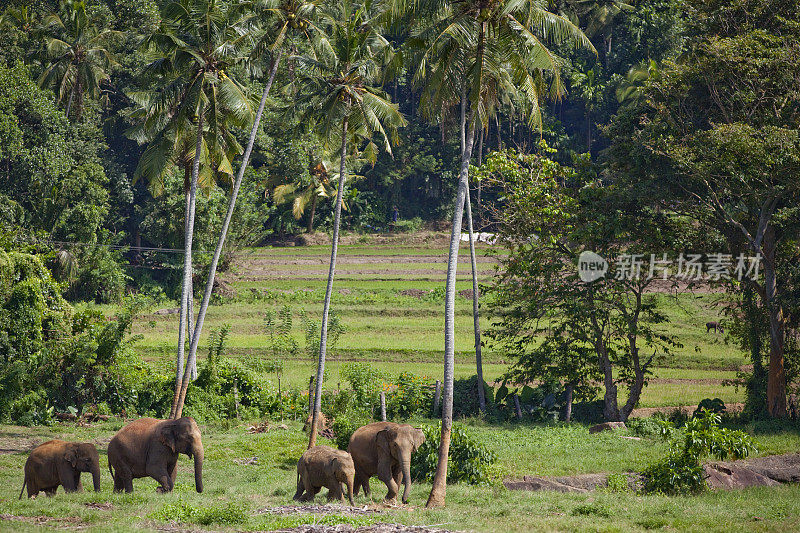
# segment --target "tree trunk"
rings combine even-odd
[[[65,114],[68,120],[70,118],[69,117],[75,93],[75,89],[74,86],[71,92],[70,91],[70,96],[66,107]]]
[[[380,395],[380,411],[381,421],[386,421],[387,419],[386,408],[385,391],[381,390]]]
[[[306,230],[308,234],[314,233],[313,225],[314,221],[315,211],[317,205],[318,199],[318,195],[315,193],[313,193],[312,198],[312,202],[310,212],[307,223],[307,227]]]
[[[765,232],[763,241],[764,259],[764,303],[768,314],[770,339],[770,353],[767,384],[767,405],[768,411],[772,417],[783,417],[787,416],[786,391],[786,379],[784,361],[784,348],[785,336],[783,311],[781,304],[777,300],[777,285],[775,267],[775,239],[774,230],[771,225]]]
[[[565,409],[564,418],[567,423],[571,421],[574,388],[573,384],[569,383],[565,387]]]
[[[454,316],[456,272],[465,199],[467,194],[469,164],[475,137],[476,123],[476,112],[473,107],[469,123],[469,133],[462,159],[451,233],[446,286],[445,315],[445,343],[441,440],[439,447],[437,468],[426,507],[436,507],[445,505],[446,484],[449,448],[452,428],[454,357]]]
[[[202,144],[204,111],[202,101],[198,113],[198,118],[195,153],[192,167],[192,171],[187,204],[188,209],[185,226],[185,242],[184,265],[181,305],[179,320],[179,332],[177,361],[183,363],[186,338],[186,329],[185,324],[190,320],[187,314],[188,294],[190,287],[192,270],[191,260],[194,222],[195,212],[194,212]],[[181,396],[184,382],[188,385],[189,374],[184,367],[176,373],[176,386],[170,414],[170,418],[180,419],[182,408]],[[191,369],[191,361],[185,367]]]
[[[331,255],[326,293],[324,302],[321,328],[320,347],[316,379],[315,401],[308,448],[315,446],[321,408],[322,386],[324,375],[328,321],[338,247],[339,229],[341,217],[342,203],[345,181],[345,174],[346,144],[348,119],[345,115],[342,125],[341,136],[341,149],[340,170],[335,208]]]
[[[210,300],[218,262],[221,255],[227,233],[235,208],[236,201],[243,176],[247,167],[270,89],[273,83],[282,52],[278,51],[273,61],[269,77],[263,92],[240,168],[233,186],[226,215],[209,269],[209,275],[192,337],[187,364],[190,368],[196,364],[196,353],[203,324]],[[172,417],[177,419],[181,416],[189,381],[185,371],[179,393],[177,392],[173,402]],[[196,182],[196,172],[192,180]]]
[[[477,278],[477,266],[472,217],[470,196],[467,192],[466,199],[466,210],[470,244],[470,253],[472,277],[473,295],[473,317],[477,376],[478,386],[478,396],[480,412],[484,413],[486,409],[486,405],[482,365],[481,342],[481,333],[479,317],[479,292]]]

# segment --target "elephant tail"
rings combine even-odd
[[[112,469],[111,462],[109,462],[108,467],[109,472],[112,478],[112,480],[116,485],[116,481],[114,473]]]
[[[20,501],[22,498],[22,496],[26,486],[27,482],[27,477],[25,477],[21,491],[19,497]]]

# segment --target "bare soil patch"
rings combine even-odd
[[[409,526],[401,524],[395,524],[380,523],[372,525],[355,527],[345,524],[340,524],[335,526],[313,525],[305,525],[290,529],[275,530],[281,533],[447,533],[447,530],[426,526]]]
[[[656,413],[670,414],[678,410],[685,414],[690,416],[697,408],[697,405],[692,405],[688,406],[674,406],[656,407],[640,408],[634,409],[631,413],[630,418],[634,418],[649,417]],[[730,403],[726,405],[726,413],[736,413],[741,412],[744,408],[744,403]],[[688,382],[695,381],[693,380],[683,380]]]
[[[322,505],[318,504],[308,504],[306,505],[294,504],[262,508],[254,513],[258,515],[263,514],[271,514],[284,516],[302,514],[316,514],[321,515],[334,514],[342,516],[372,516],[381,512],[380,508],[376,505],[371,505],[360,507],[354,507],[337,504]]]
[[[86,529],[89,525],[78,517],[68,517],[58,518],[43,516],[20,516],[9,514],[0,514],[0,521],[23,522],[39,526],[45,526],[51,529]]]

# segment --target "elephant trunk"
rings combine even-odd
[[[402,461],[402,469],[404,488],[402,499],[403,504],[407,504],[410,490],[411,483],[410,464],[410,457],[406,458],[404,457]]]
[[[99,463],[95,463],[91,468],[91,475],[92,475],[94,491],[99,492],[101,491],[100,480],[100,470]]]
[[[192,452],[194,458],[195,478],[196,491],[199,493],[203,493],[202,471],[202,467],[204,456],[204,450],[201,443],[198,443],[194,445]]]
[[[347,495],[350,505],[354,506],[353,490],[354,484],[354,474],[352,475],[348,475],[346,481]]]

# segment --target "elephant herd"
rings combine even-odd
[[[401,500],[407,504],[411,481],[410,466],[411,456],[425,441],[423,431],[410,425],[387,422],[376,422],[357,429],[351,437],[347,452],[326,446],[315,446],[305,452],[297,463],[297,489],[294,500],[311,501],[323,486],[328,488],[328,499],[343,500],[342,483],[346,488],[348,500],[353,505],[353,498],[362,487],[366,496],[370,496],[369,478],[375,475],[387,486],[386,500],[395,500],[401,483],[405,486]],[[158,492],[171,492],[175,485],[178,453],[194,458],[196,492],[203,492],[202,473],[204,450],[198,425],[190,416],[175,420],[139,419],[128,424],[116,433],[108,445],[108,461],[115,492],[133,492],[132,479],[150,477],[159,483]],[[31,452],[24,466],[24,480],[20,500],[27,485],[28,497],[33,497],[43,490],[47,496],[53,496],[60,484],[67,493],[82,490],[80,476],[82,472],[91,472],[95,492],[100,490],[99,454],[93,443],[79,443],[51,440],[40,445]]]

